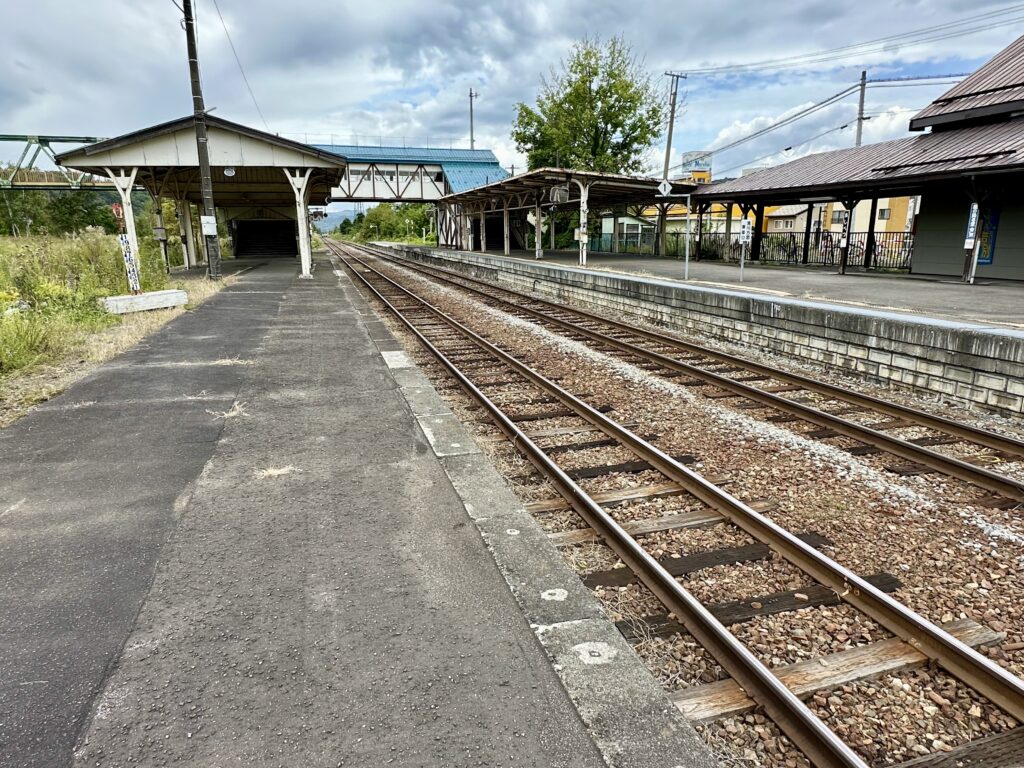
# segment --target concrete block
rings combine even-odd
[[[891,364],[895,367],[903,368],[911,371],[916,370],[917,359],[908,355],[897,353],[893,353],[891,357]]]
[[[938,376],[929,376],[927,386],[929,390],[952,396],[955,395],[956,388],[956,384],[953,382]]]
[[[879,364],[869,361],[861,361],[863,360],[855,362],[855,368],[858,372],[874,376],[878,374]]]
[[[1006,390],[1008,394],[1024,396],[1024,380],[1012,378],[1008,380]]]
[[[847,351],[847,356],[856,359],[868,359],[870,350],[865,347],[852,344],[848,344]]]
[[[986,404],[1005,410],[1014,411],[1021,411],[1024,403],[1024,397],[996,392],[989,392],[987,397]]]
[[[126,314],[134,312],[168,308],[187,305],[188,299],[187,294],[184,290],[171,289],[167,290],[152,291],[136,295],[124,295],[112,296],[99,299],[100,305],[108,312],[114,314]]]
[[[959,383],[970,384],[974,378],[974,371],[972,370],[952,365],[944,365],[943,377]]]
[[[1007,388],[1007,379],[1004,377],[996,376],[982,372],[976,372],[974,380],[975,386],[998,392],[1004,392]]]
[[[868,350],[867,359],[876,363],[889,365],[893,363],[893,354],[887,351],[872,348]]]
[[[933,376],[942,376],[945,367],[940,363],[918,358],[916,365],[917,372]]]
[[[986,403],[989,393],[982,389],[965,384],[957,383],[955,392],[957,397],[979,403]]]

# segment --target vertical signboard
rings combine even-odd
[[[977,235],[978,239],[978,265],[993,265],[1000,211],[997,207],[987,208],[981,220]]]

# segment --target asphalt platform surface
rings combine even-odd
[[[313,280],[297,280],[294,261],[280,261],[247,272],[238,282],[0,433],[0,765],[7,768],[68,766],[604,766],[595,746],[362,324],[362,313],[325,263],[319,263]]]

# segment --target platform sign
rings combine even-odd
[[[741,226],[739,236],[739,242],[742,244],[748,244],[752,243],[752,232],[753,230],[752,223],[749,219],[745,218],[741,222]]]
[[[673,187],[671,183],[666,179],[664,179],[659,183],[658,188],[659,194],[664,197],[666,197],[670,195],[672,191]]]
[[[135,295],[141,291],[139,272],[138,265],[132,250],[130,239],[127,234],[120,234],[119,239],[130,292]]]
[[[840,248],[846,248],[848,244],[851,230],[852,220],[852,212],[846,209],[843,213],[843,226],[840,241]]]
[[[201,230],[204,237],[209,237],[217,236],[217,222],[215,216],[200,215]]]
[[[973,250],[976,244],[977,228],[979,217],[979,206],[976,202],[971,204],[964,244],[964,250]]]

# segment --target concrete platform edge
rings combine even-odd
[[[688,721],[681,715],[602,609],[516,497],[421,371],[401,352],[401,346],[381,322],[370,319],[371,336],[474,525],[484,541],[603,758],[611,768],[712,768],[718,762]],[[354,305],[364,307],[369,318],[375,313],[335,264],[340,286],[349,291]]]

